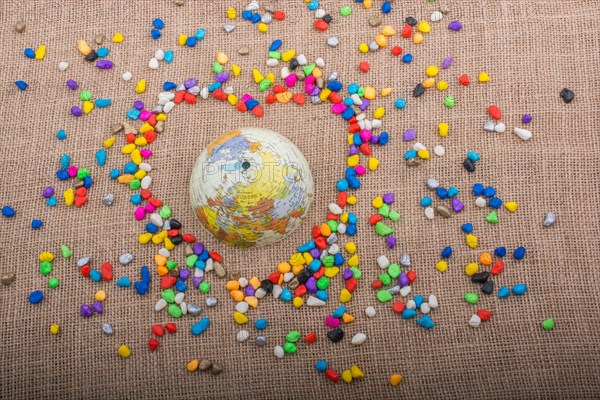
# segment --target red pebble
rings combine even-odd
[[[150,340],[149,338],[148,345],[151,352],[152,350],[152,352],[156,350],[159,344],[158,340],[154,339],[156,338],[151,338]]]
[[[338,373],[334,370],[329,369],[325,371],[325,375],[327,379],[331,380],[333,382],[337,383],[339,379]]]
[[[299,93],[292,95],[292,99],[296,104],[300,105],[304,105],[305,103],[305,98],[304,94]]]
[[[371,154],[370,146],[369,143],[363,143],[363,144],[359,146],[359,150],[364,154],[368,156],[372,155]]]
[[[257,105],[252,110],[252,114],[256,115],[255,116],[260,118],[261,117],[264,115],[264,111],[262,107],[263,106]]]
[[[477,312],[477,314],[483,322],[484,321],[489,321],[492,315],[491,311],[479,309]]]
[[[86,196],[81,196],[79,197],[75,197],[75,204],[77,207],[81,207],[82,206],[86,203],[87,203],[88,199]]]
[[[400,300],[395,302],[392,305],[392,309],[395,313],[400,314],[404,311],[405,307],[404,303]]]
[[[217,252],[209,252],[209,257],[215,261],[218,262],[222,262],[222,256]]]
[[[305,342],[310,343],[314,343],[316,341],[317,337],[315,332],[310,332],[305,338]]]
[[[373,289],[379,289],[384,286],[381,280],[377,279],[372,282],[371,287]]]
[[[136,138],[135,134],[131,133],[127,133],[125,137],[126,137],[126,141],[129,143],[133,143],[134,142]]]
[[[370,216],[369,220],[369,224],[371,225],[375,225],[379,222],[382,221],[382,216],[378,214],[374,214]]]
[[[327,216],[327,220],[334,220],[334,221],[338,219],[338,215],[335,214],[331,212],[329,212]]]
[[[168,333],[172,334],[176,333],[177,329],[176,325],[173,323],[167,323],[165,326],[166,329]]]
[[[184,97],[187,93],[185,90],[179,90],[181,91],[177,91],[173,100],[174,103],[177,104],[181,103],[183,101]]]
[[[469,86],[470,84],[469,76],[466,74],[464,74],[459,77],[459,83],[464,86]]]
[[[280,21],[284,20],[286,16],[285,12],[284,12],[280,10],[276,10],[273,15],[273,18]]]
[[[276,100],[275,94],[271,93],[267,94],[265,101],[267,104],[273,104]],[[245,108],[245,103],[244,106]],[[237,105],[236,106],[237,108]]]
[[[501,260],[499,260],[495,263],[494,263],[490,271],[492,275],[498,275],[503,271],[504,267],[504,262]]]
[[[331,103],[338,104],[342,102],[342,99],[340,95],[336,92],[331,92],[328,98]]]
[[[359,68],[363,73],[367,73],[368,72],[370,68],[370,64],[368,62],[364,61],[363,61],[359,63]]]
[[[111,281],[113,277],[113,273],[111,264],[108,262],[106,262],[102,264],[101,269],[101,275],[103,280],[106,281]]]
[[[244,102],[241,101],[236,104],[236,108],[238,111],[245,112],[247,111],[247,107]]]
[[[318,248],[322,250],[326,248],[327,246],[326,239],[322,236],[315,239],[315,243],[317,247]]]
[[[146,122],[152,126],[155,126],[157,122],[156,115],[157,114],[151,114],[151,115],[147,120]]]
[[[271,274],[268,279],[270,279],[268,280],[274,284],[278,284],[280,276],[281,276],[279,272],[276,271]]]
[[[406,274],[410,282],[411,283],[415,281],[417,276],[415,271],[413,270],[409,270]]]
[[[356,122],[350,124],[348,129],[350,133],[358,133],[361,129],[358,123]]]
[[[177,229],[172,229],[167,232],[169,237],[174,237],[179,235],[179,230]]]
[[[353,292],[356,290],[358,283],[356,279],[357,278],[352,277],[347,280],[346,279],[345,287],[348,291]]]
[[[161,200],[154,198],[149,198],[148,201],[151,205],[157,208],[162,207],[163,202]]]
[[[147,143],[151,143],[155,140],[156,136],[156,134],[154,131],[150,130],[145,133],[144,136],[147,141]]]
[[[162,276],[160,285],[163,290],[165,290],[172,287],[177,282],[177,278],[173,276],[167,275],[163,275],[165,276]]]
[[[183,240],[188,243],[192,243],[196,242],[196,238],[192,235],[188,233],[186,235],[185,233],[182,237]]]
[[[394,46],[391,51],[394,56],[397,56],[401,54],[403,50],[400,46]]]
[[[408,24],[404,26],[401,32],[401,35],[405,38],[410,38],[412,34],[412,26]]]
[[[318,225],[314,225],[312,229],[312,237],[315,239],[319,238],[321,236],[320,229]]]
[[[324,31],[328,29],[329,25],[327,22],[322,19],[319,19],[314,22],[314,24],[315,28],[321,31]]]
[[[313,277],[316,279],[320,279],[323,275],[324,277],[325,269],[322,265],[314,274],[313,272]]]
[[[306,287],[304,284],[300,284],[295,290],[294,292],[294,296],[299,297],[303,296],[307,291]]]
[[[287,88],[285,86],[278,84],[273,87],[273,92],[277,94],[280,93],[286,92]]]
[[[87,189],[85,187],[81,187],[75,190],[75,196],[86,196],[87,192]]]
[[[212,97],[218,100],[224,101],[227,99],[227,95],[224,91],[220,89],[217,89],[212,92]]]
[[[146,200],[150,198],[151,197],[151,193],[149,189],[142,189],[140,192],[142,199]]]
[[[344,207],[345,207],[347,203],[348,193],[345,191],[343,191],[338,193],[337,200],[338,205],[343,208]]]
[[[159,337],[161,337],[164,335],[165,331],[162,325],[160,324],[156,324],[152,326],[151,331],[153,334]]]
[[[358,122],[358,121],[354,115],[350,120],[346,121],[350,124],[354,124]]]
[[[502,116],[502,112],[501,111],[498,107],[494,105],[490,105],[488,108],[488,111],[491,116],[496,120],[500,120]]]
[[[85,277],[90,277],[91,268],[87,265],[82,266],[80,269],[81,274]]]

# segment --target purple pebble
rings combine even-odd
[[[532,116],[528,114],[524,114],[526,115],[523,115],[522,120],[523,123],[526,124],[530,123],[532,120]]]
[[[354,144],[350,146],[348,155],[350,156],[354,155],[359,154],[359,151],[356,145],[354,145]]]
[[[391,205],[394,203],[395,199],[394,194],[392,193],[385,193],[382,198],[385,204],[390,205]]]
[[[71,114],[76,117],[79,117],[83,115],[83,110],[80,108],[76,106],[73,106],[70,111],[71,111]]]
[[[251,285],[247,285],[245,289],[245,295],[248,296],[254,296],[255,292],[255,290],[253,286]]]
[[[318,96],[320,94],[320,90],[316,85],[315,87],[309,95],[312,96]]]
[[[54,188],[51,186],[49,186],[44,189],[42,194],[44,198],[49,198],[53,196],[55,192]]]
[[[461,212],[464,208],[464,204],[458,199],[459,198],[453,197],[451,201],[452,203],[453,210],[457,213]]]
[[[92,305],[93,310],[99,314],[102,314],[103,312],[103,304],[100,302],[94,302]]]
[[[67,80],[67,86],[72,90],[77,90],[79,86],[78,85],[76,81],[69,79],[71,80]]]
[[[396,242],[396,238],[392,236],[389,236],[388,238],[387,236],[385,240],[389,248],[392,249],[395,247]]]
[[[442,66],[443,69],[447,69],[451,66],[453,61],[453,57],[451,56],[449,56],[444,59]]]
[[[364,111],[368,108],[370,104],[370,100],[366,99],[363,99],[362,102],[363,103],[359,106],[360,110]]]
[[[449,29],[453,31],[459,31],[462,29],[462,25],[460,21],[456,20],[453,20],[448,26]]]
[[[137,100],[133,103],[133,107],[138,110],[142,110],[144,108],[144,104],[141,100]]]
[[[379,136],[377,135],[372,135],[370,139],[370,142],[374,144],[380,143],[379,142]]]
[[[348,268],[349,269],[344,270],[343,276],[344,280],[347,280],[353,277],[353,273],[354,274],[352,270]]]
[[[309,277],[305,284],[307,290],[312,293],[315,293],[318,289],[316,285],[316,279],[312,276],[310,277]]]
[[[100,69],[110,69],[113,67],[113,63],[111,61],[107,60],[100,60],[96,62],[96,67]]]
[[[204,244],[200,242],[199,242],[195,244],[193,250],[196,255],[200,255],[204,250]]]
[[[83,304],[80,308],[80,313],[83,317],[88,318],[92,316],[93,314],[93,310],[89,305],[85,304]]]
[[[187,280],[189,277],[190,273],[188,269],[181,269],[179,272],[179,278],[182,280]]]
[[[416,130],[412,129],[408,129],[404,132],[403,136],[403,140],[406,141],[411,141],[416,139]]]
[[[229,79],[229,74],[225,73],[218,73],[220,74],[216,74],[215,78],[217,82],[224,83],[228,81]]]
[[[320,252],[318,248],[314,248],[309,251],[309,252],[313,258],[319,258],[320,254]]]
[[[189,78],[183,83],[185,88],[188,89],[192,87],[196,86],[197,82],[198,81],[194,78]]]
[[[410,281],[405,272],[403,270],[400,275],[398,279],[399,285],[402,287],[408,286],[410,283]]]
[[[202,283],[203,279],[202,277],[193,277],[192,279],[192,283],[195,288],[196,288]]]

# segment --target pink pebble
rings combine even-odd
[[[285,82],[288,87],[292,87],[296,84],[297,80],[297,76],[294,74],[290,74],[285,78]]]
[[[241,99],[242,102],[245,102],[252,99],[252,96],[249,94],[244,94]]]
[[[332,105],[332,112],[335,114],[341,114],[347,107],[345,104],[341,103],[337,103]]]
[[[78,167],[76,166],[71,166],[67,168],[67,172],[70,177],[74,177],[76,176],[78,171]]]
[[[336,318],[332,317],[326,317],[325,322],[326,325],[330,327],[335,328],[339,326],[340,324],[340,320]]]
[[[306,93],[307,93],[311,94],[314,90],[316,87],[315,85],[311,84],[307,84],[306,83],[305,88]]]
[[[372,136],[372,134],[370,130],[365,129],[360,132],[360,137],[363,143],[368,143],[370,140]]]
[[[307,84],[314,84],[316,80],[316,79],[313,75],[309,75],[311,76],[306,77],[304,81],[306,85]]]
[[[146,204],[144,208],[145,212],[149,213],[153,213],[156,209],[152,204],[148,203],[149,204]]]
[[[144,149],[140,150],[140,153],[143,158],[146,159],[150,158],[152,155],[153,154],[151,150],[147,149]]]
[[[365,174],[366,172],[366,168],[362,165],[358,165],[354,168],[357,175],[361,175],[361,176]]]
[[[145,121],[146,121],[151,117],[152,113],[148,110],[144,109],[145,110],[141,110],[140,115],[140,120]]]
[[[135,219],[139,221],[144,219],[146,214],[144,208],[142,207],[138,207],[134,212]]]

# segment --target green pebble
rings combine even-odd
[[[299,331],[295,330],[291,331],[286,335],[286,341],[291,343],[295,343],[300,339],[301,335]]]
[[[379,279],[385,286],[389,286],[391,284],[392,280],[391,276],[386,273],[382,273],[379,277]]]
[[[333,220],[329,220],[328,222],[327,220],[327,224],[330,228],[332,232],[337,232],[338,227],[338,223],[337,222]]]
[[[340,15],[345,17],[350,15],[352,12],[352,8],[349,6],[345,6],[340,9]]]
[[[324,257],[322,261],[323,265],[326,267],[332,267],[334,264],[335,260],[333,255],[329,255],[325,257]]]
[[[50,278],[48,282],[48,286],[51,288],[55,288],[59,286],[59,280],[57,278],[53,277],[51,278]]]
[[[90,173],[89,169],[85,168],[79,168],[76,177],[78,178],[76,179],[82,180],[86,177],[90,175]]]
[[[351,267],[350,270],[352,270],[353,273],[353,277],[358,280],[361,278],[362,274],[362,272],[356,267]]]
[[[357,92],[357,93],[359,97],[363,97],[364,95],[364,91],[365,91],[364,87],[360,87]]]
[[[269,51],[268,54],[269,58],[279,60],[281,59],[281,53],[280,53],[277,51]]]
[[[329,283],[330,283],[328,278],[324,276],[323,276],[317,280],[316,284],[317,288],[321,290],[325,290],[329,285]]]
[[[171,217],[172,212],[169,206],[164,204],[159,213],[159,214],[163,219],[167,219]]]
[[[308,77],[312,72],[314,69],[316,65],[313,63],[311,64],[309,64],[303,67],[303,71],[305,75],[306,76]]]
[[[43,261],[40,265],[40,273],[43,275],[47,275],[52,272],[52,265],[51,263],[47,261]]]
[[[72,250],[68,247],[65,245],[61,245],[61,253],[64,258],[68,258],[72,256],[73,254]]]
[[[294,343],[286,342],[283,347],[284,352],[289,354],[296,353],[297,349],[297,347]]]
[[[168,310],[169,315],[170,315],[175,318],[177,318],[181,317],[182,313],[182,311],[178,305],[176,304],[170,304],[167,310]]]
[[[265,79],[261,81],[259,85],[259,90],[262,92],[267,90],[271,84],[271,82],[267,79]]]
[[[381,290],[379,291],[378,291],[376,296],[378,300],[382,303],[384,303],[390,301],[392,298],[393,297],[391,293],[386,290]]]
[[[547,331],[553,330],[555,326],[555,323],[553,319],[552,318],[548,318],[541,323],[542,328]]]
[[[213,72],[216,74],[222,73],[223,69],[222,65],[218,62],[216,60],[213,64]]]
[[[394,230],[382,222],[380,220],[375,226],[375,230],[378,235],[382,236],[386,236],[391,234],[395,231]]]
[[[206,281],[203,281],[199,286],[200,291],[205,294],[209,292],[211,288],[210,284]]]
[[[136,190],[140,188],[141,186],[141,181],[138,179],[136,178],[132,180],[129,185],[132,190]]]
[[[194,254],[190,255],[186,258],[186,265],[188,268],[192,268],[198,259],[199,258],[198,255]]]
[[[380,215],[383,217],[389,217],[390,212],[390,208],[387,204],[383,204],[378,210],[379,215]]]
[[[492,223],[497,224],[499,221],[497,214],[495,211],[491,211],[486,217],[486,221]]]
[[[393,210],[391,210],[389,214],[389,218],[394,222],[396,222],[400,219],[400,215],[397,211]]]
[[[478,295],[475,293],[466,293],[465,295],[465,299],[468,303],[473,304],[477,304],[478,300]]]
[[[391,277],[395,279],[399,277],[401,273],[401,269],[399,265],[397,264],[390,264],[388,268],[387,272]]]
[[[168,260],[166,263],[166,265],[169,270],[170,271],[174,269],[177,265],[177,263],[176,261]]]
[[[171,289],[166,289],[161,293],[161,297],[168,303],[174,303],[175,299],[175,294],[173,290]]]
[[[80,99],[83,101],[87,101],[91,100],[92,96],[91,92],[88,90],[82,90],[80,93]]]
[[[453,96],[447,96],[444,100],[444,105],[449,108],[453,108],[455,105],[455,100]]]

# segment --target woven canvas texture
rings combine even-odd
[[[301,0],[273,2],[288,14],[285,22],[274,21],[265,35],[238,17],[234,33],[223,32],[227,7],[234,6],[240,16],[245,1],[189,1],[181,8],[168,1],[2,0],[0,7],[0,105],[0,204],[10,204],[18,211],[15,219],[0,218],[0,272],[16,271],[17,279],[10,287],[0,287],[0,398],[335,398],[354,399],[377,398],[600,398],[600,268],[599,218],[600,4],[597,0],[446,0],[451,11],[418,46],[398,36],[389,39],[415,56],[411,66],[392,56],[388,48],[368,55],[357,52],[359,43],[372,41],[379,29],[368,26],[368,17],[381,16],[384,22],[400,30],[407,15],[426,20],[437,7],[424,0],[397,1],[391,14],[382,16],[378,0],[370,11],[351,1],[320,1],[335,20],[326,34],[314,31],[314,15]],[[202,86],[212,83],[212,63],[218,50],[242,67],[242,75],[232,81],[237,94],[249,92],[265,103],[251,77],[252,68],[280,73],[265,66],[268,45],[277,37],[310,61],[323,56],[326,75],[336,70],[342,82],[394,88],[391,96],[373,101],[388,110],[383,122],[392,139],[386,147],[373,146],[374,155],[382,161],[379,170],[363,177],[357,205],[348,207],[359,216],[358,251],[363,277],[347,309],[357,320],[344,328],[347,337],[335,345],[326,338],[323,320],[337,306],[342,277],[332,280],[330,301],[325,309],[301,308],[267,298],[248,314],[252,323],[261,316],[268,319],[266,347],[255,346],[256,330],[249,325],[250,341],[237,343],[232,302],[223,281],[208,275],[218,305],[202,312],[212,320],[209,330],[195,338],[188,331],[196,319],[187,316],[177,321],[178,333],[161,338],[158,350],[152,353],[147,348],[151,325],[173,321],[166,312],[156,313],[153,306],[161,294],[152,259],[158,248],[136,243],[145,226],[134,221],[130,189],[109,179],[108,171],[129,161],[119,150],[125,141],[120,135],[105,167],[98,167],[93,156],[136,98],[153,106],[165,80],[180,82],[194,76]],[[331,114],[329,106],[267,104],[261,120],[213,99],[176,107],[152,148],[152,193],[169,204],[185,228],[223,255],[225,269],[264,278],[309,238],[312,225],[324,221],[328,204],[336,199],[335,183],[344,173],[347,149],[347,124]],[[188,203],[188,180],[199,151],[220,134],[242,126],[265,127],[279,132],[298,145],[310,164],[315,182],[315,202],[299,230],[276,245],[260,249],[235,249],[216,242],[201,228]],[[376,300],[369,283],[381,273],[375,259],[383,253],[396,262],[407,251],[418,275],[412,294],[436,294],[441,305],[430,313],[437,326],[431,332],[401,318]],[[517,262],[508,254],[504,273],[496,279],[496,287],[527,283],[529,290],[524,297],[480,296],[479,306],[466,304],[463,294],[480,289],[464,275],[464,266],[500,245],[527,248],[527,258]],[[149,265],[154,279],[149,293],[144,297],[110,283],[95,283],[81,276],[74,261],[87,254],[98,269],[104,260],[112,263],[116,279],[124,275],[138,281],[140,266]],[[73,164],[90,168],[94,179],[89,205],[67,208],[60,197],[68,185],[54,177],[62,154],[71,154]],[[428,177],[437,177],[444,187],[456,186],[467,207],[460,215],[428,221],[418,201],[431,193],[424,184]],[[396,195],[395,209],[403,216],[394,226],[399,244],[391,251],[368,224],[372,199],[389,191]],[[489,210],[476,208],[470,189],[475,181],[495,186],[502,200],[519,202],[516,214],[500,209],[497,226],[483,221]],[[81,37],[91,43],[98,32],[110,38],[116,32],[124,33],[124,43],[105,42],[115,67],[105,72],[84,61],[75,46]],[[424,78],[426,65],[439,65],[450,54],[455,64],[439,76],[451,84],[448,92],[429,91],[419,99],[412,98],[412,88]],[[82,102],[64,84],[72,78],[95,96],[113,99],[113,105],[77,119],[70,115],[69,108]],[[431,150],[441,143],[447,152],[411,169],[402,156],[412,145],[400,139],[407,128],[417,129],[417,139]],[[291,329],[319,334],[315,345],[300,344],[298,353],[278,360],[272,351]],[[367,375],[363,381],[333,384],[313,368],[321,358],[340,373],[356,363]],[[57,257],[52,275],[60,279],[60,287],[52,291],[39,271],[38,253],[51,250]],[[493,135],[482,130],[490,103],[501,107],[508,132]],[[106,289],[105,314],[84,320],[79,314],[80,304],[92,302],[95,291]],[[191,358],[210,358],[225,366],[220,376],[185,371]],[[157,48],[175,50],[175,61],[150,71],[147,64]],[[525,143],[512,132],[524,113],[531,113],[533,138]],[[180,33],[191,35],[203,26],[207,37],[194,48],[180,48],[175,41]],[[466,323],[478,307],[492,310],[493,318],[475,330]],[[480,244],[475,251],[466,247],[460,226],[470,220]],[[434,269],[442,248],[449,245],[455,250],[444,275]],[[24,58],[23,48],[46,44],[48,53],[42,62]],[[476,172],[468,174],[461,165],[469,149],[481,153]],[[55,209],[44,205],[41,190],[54,184],[60,201]],[[151,20],[159,16],[167,23],[160,41],[150,39]],[[35,288],[45,291],[45,301],[32,307],[26,297]],[[548,209],[557,213],[556,225],[547,229],[541,225]],[[546,333],[538,324],[551,315],[556,321],[556,330]],[[350,337],[361,331],[369,337],[361,347],[351,346]],[[569,106],[558,95],[565,86],[577,93]],[[465,28],[458,34],[445,28],[452,18],[461,20]],[[134,263],[121,267],[117,258],[126,251],[135,254]],[[396,389],[387,384],[390,373],[400,373],[405,378]],[[129,360],[118,357],[117,348],[125,342],[133,351]],[[145,94],[135,95],[135,83],[144,77],[149,83]],[[444,139],[437,134],[438,122],[448,122],[450,134]],[[75,251],[71,261],[60,258],[61,243]],[[455,95],[457,106],[450,110],[441,104],[447,94]],[[492,82],[480,85],[475,80],[480,71],[488,71]],[[186,301],[203,304],[205,296],[191,290]],[[467,88],[458,85],[457,77],[467,72],[473,83]],[[115,194],[115,205],[105,208],[100,200],[107,193]],[[401,111],[392,107],[396,97],[407,98],[408,107]],[[339,8],[348,3],[354,10],[348,18],[339,17]],[[338,37],[341,45],[332,49],[324,43],[330,34]],[[13,26],[21,18],[28,26],[23,34],[14,33]],[[357,69],[360,61],[370,61],[372,70],[365,75]],[[29,229],[34,217],[46,222],[40,231]],[[365,318],[364,309],[372,305],[379,311],[373,319]],[[174,250],[172,260],[184,263],[184,248]],[[101,323],[113,324],[114,336],[103,335]],[[23,93],[12,82],[21,78],[30,84]],[[49,334],[51,323],[61,324],[61,336]],[[64,73],[56,67],[62,59],[71,65]],[[67,141],[56,140],[58,129],[67,131]],[[252,50],[246,57],[236,53],[244,45]],[[128,69],[134,75],[128,83],[120,77]]]

